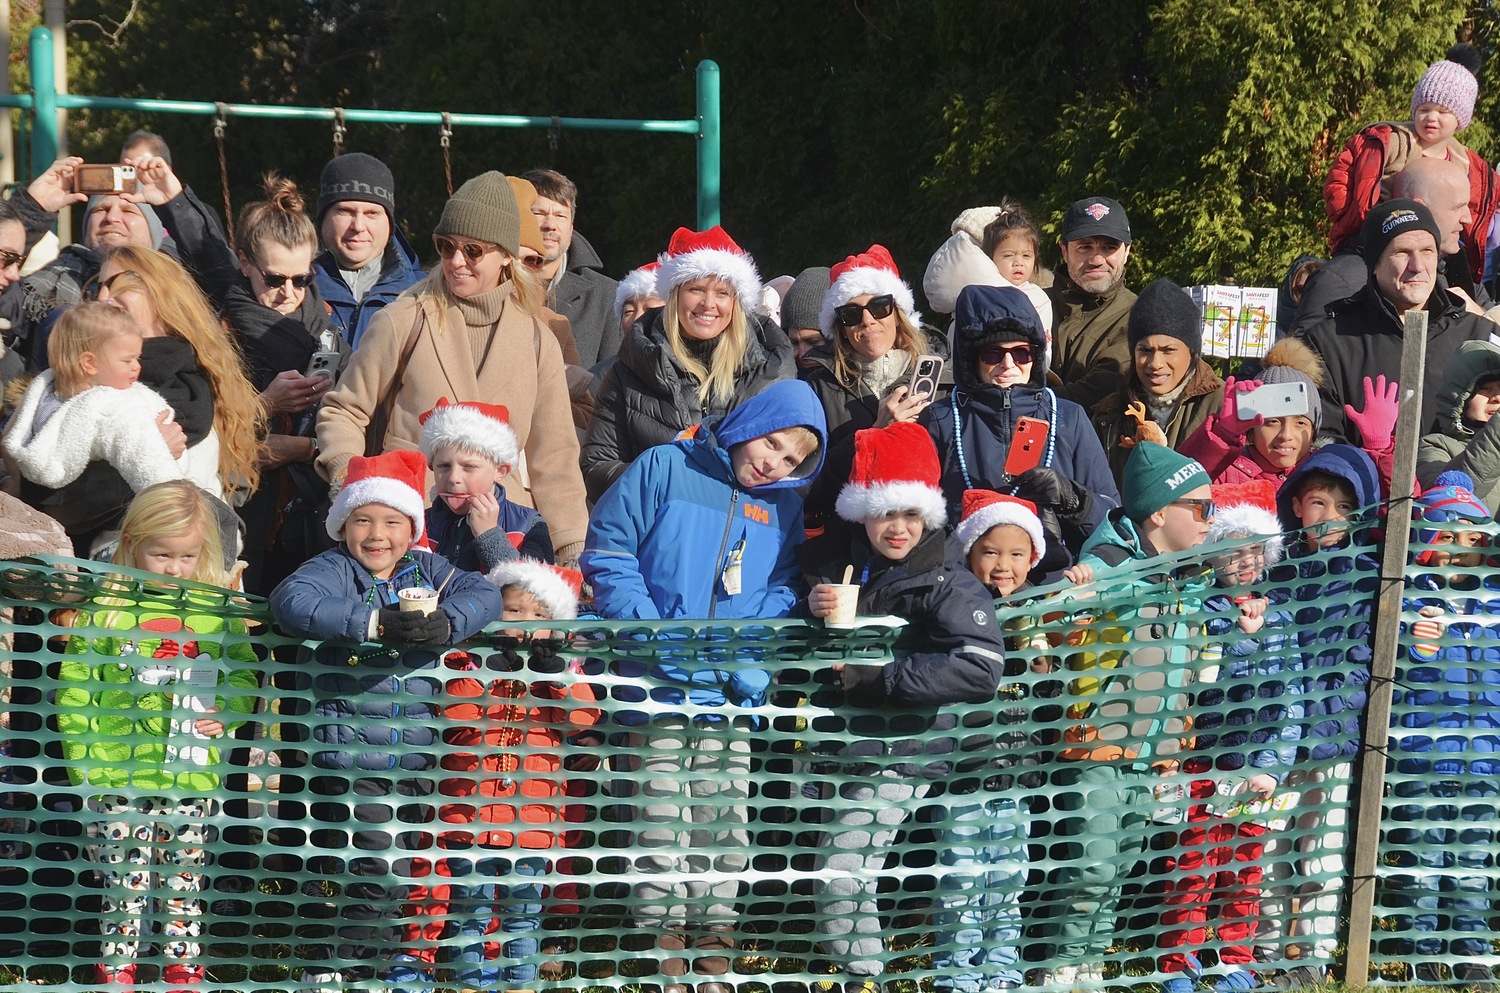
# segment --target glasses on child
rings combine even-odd
[[[121,270],[104,279],[100,279],[97,275],[86,281],[82,289],[84,299],[95,300],[99,299],[102,292],[110,292],[114,283],[123,277],[130,277],[138,281],[142,280],[139,274],[131,270]],[[0,256],[1,261],[5,256]]]
[[[862,314],[867,311],[876,320],[884,319],[892,314],[895,308],[894,295],[882,294],[873,297],[864,304],[848,303],[835,308],[834,315],[838,324],[843,327],[854,327],[862,323]]]
[[[1008,346],[994,345],[988,346],[979,352],[978,358],[981,363],[987,365],[999,365],[1003,364],[1005,357],[1009,355],[1013,364],[1019,367],[1032,362],[1034,357],[1033,347],[1028,343]]]
[[[289,282],[296,289],[306,289],[313,281],[316,275],[311,271],[293,275],[286,275],[270,271],[257,269],[268,289],[277,289]]]
[[[1198,522],[1207,523],[1214,518],[1216,509],[1215,502],[1209,498],[1184,498],[1171,502],[1176,505],[1189,507],[1193,512],[1195,518]]]
[[[434,245],[441,259],[447,259],[460,252],[469,263],[477,263],[486,253],[495,250],[497,246],[470,242],[459,242],[443,236],[434,236]]]

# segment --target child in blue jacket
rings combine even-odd
[[[1383,906],[1402,908],[1390,918],[1399,936],[1390,950],[1408,959],[1416,956],[1416,979],[1439,979],[1437,959],[1450,962],[1455,981],[1490,982],[1490,966],[1465,958],[1490,956],[1495,884],[1491,878],[1496,831],[1492,828],[1500,767],[1500,584],[1485,566],[1489,510],[1473,493],[1473,481],[1462,472],[1443,472],[1419,499],[1422,543],[1433,546],[1419,553],[1416,564],[1427,569],[1413,577],[1404,608],[1423,618],[1410,623],[1402,640],[1407,657],[1398,674],[1393,720],[1392,779],[1386,833],[1393,869],[1383,873]]]
[[[629,467],[595,505],[580,566],[595,595],[596,610],[606,618],[707,620],[786,617],[800,599],[797,549],[802,539],[803,505],[796,488],[810,482],[822,467],[827,436],[824,412],[811,388],[801,381],[777,381],[698,433],[699,437],[650,448]],[[650,732],[630,735],[627,743],[641,756],[646,800],[639,814],[648,826],[637,837],[637,848],[718,849],[725,854],[638,854],[634,867],[648,879],[636,885],[635,925],[657,932],[656,947],[664,951],[700,950],[718,953],[697,959],[695,971],[717,976],[728,972],[739,882],[733,878],[713,883],[683,878],[707,865],[732,875],[749,867],[741,852],[749,845],[749,724],[704,709],[758,705],[763,699],[770,675],[744,664],[744,654],[727,649],[709,656],[727,663],[722,669],[696,664],[700,653],[661,646],[655,663],[621,662],[619,675],[643,681],[634,699],[694,705],[694,712],[650,715]],[[711,774],[691,782],[692,804],[675,793],[684,769]],[[682,976],[689,966],[685,958],[668,957],[661,966],[668,977]],[[612,715],[618,724],[645,726],[648,714],[629,711]],[[655,881],[672,873],[678,882]]]

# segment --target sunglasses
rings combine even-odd
[[[440,259],[447,259],[460,252],[469,263],[476,263],[486,254],[491,251],[496,250],[497,246],[470,242],[459,242],[443,236],[434,236],[434,244]]]
[[[98,300],[101,291],[109,291],[114,283],[122,277],[131,277],[138,281],[143,281],[137,272],[130,270],[122,270],[103,280],[95,276],[86,281],[82,289],[83,299]],[[10,264],[5,255],[0,254],[0,261],[5,261],[7,266]]]
[[[1019,367],[1033,362],[1034,352],[1032,345],[1024,343],[1010,346],[990,345],[979,352],[978,358],[981,363],[988,365],[1002,365],[1006,356],[1010,357],[1013,364]]]
[[[1201,523],[1209,523],[1214,518],[1216,510],[1215,502],[1210,498],[1185,498],[1173,501],[1173,505],[1185,506],[1191,509],[1196,520]]]
[[[862,321],[862,314],[867,311],[876,320],[884,319],[892,314],[895,308],[894,295],[884,294],[873,297],[864,304],[848,303],[835,308],[834,315],[838,324],[845,328],[858,326]]]
[[[518,261],[528,269],[537,270],[541,269],[546,263],[544,257],[539,255],[518,256]]]
[[[25,259],[24,255],[7,250],[0,250],[0,270],[21,266]]]
[[[295,275],[285,275],[256,268],[268,289],[277,289],[290,282],[293,287],[300,290],[305,289],[314,282],[315,274],[311,271]]]

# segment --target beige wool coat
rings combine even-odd
[[[547,523],[555,549],[584,540],[588,522],[579,452],[561,351],[555,336],[508,297],[509,283],[495,291],[507,295],[496,323],[496,334],[478,370],[462,311],[455,305],[441,306],[435,296],[408,292],[386,307],[371,321],[337,386],[325,396],[317,421],[318,471],[331,482],[341,482],[352,456],[364,453],[366,427],[391,385],[408,335],[419,320],[425,322],[397,393],[382,450],[417,449],[421,433],[419,417],[445,397],[451,402],[479,402],[506,406],[523,456],[506,481],[507,498],[537,509]]]

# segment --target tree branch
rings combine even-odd
[[[122,20],[116,22],[111,18],[103,18],[116,26],[112,30],[107,28],[97,19],[81,19],[68,21],[66,27],[71,28],[82,26],[92,26],[104,36],[112,46],[118,46],[125,31],[137,13],[140,0],[131,0],[129,9]]]

